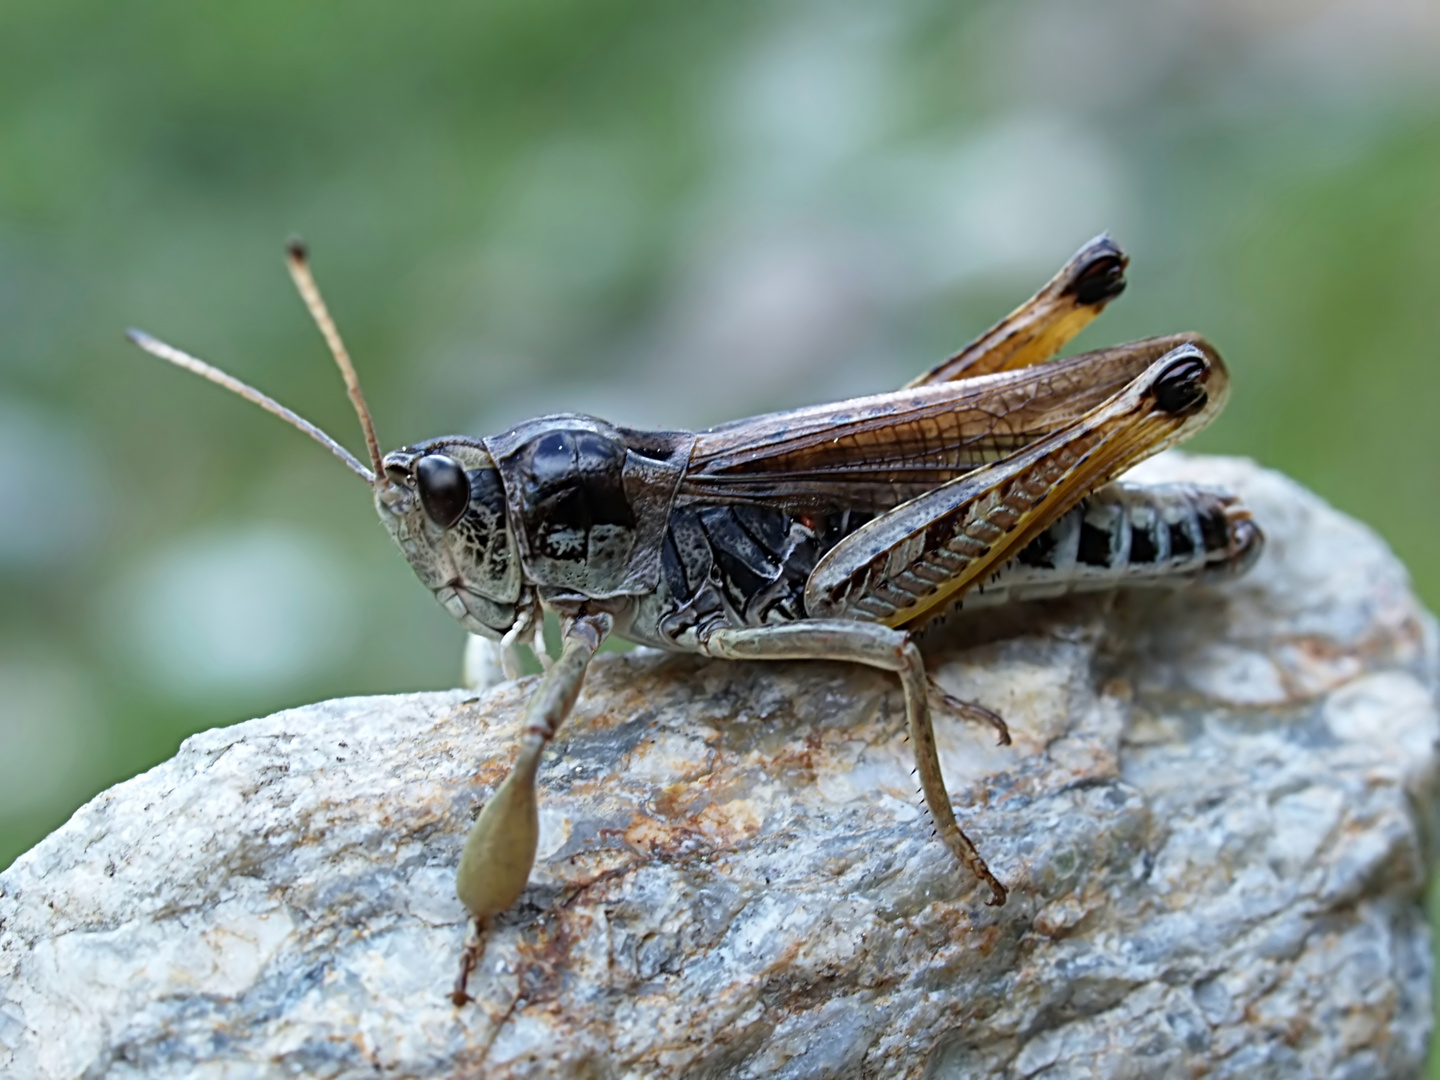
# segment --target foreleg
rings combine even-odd
[[[457,893],[475,920],[476,930],[467,941],[461,976],[453,995],[458,1005],[466,999],[464,981],[483,947],[483,930],[490,916],[508,909],[525,889],[534,861],[538,841],[537,774],[543,751],[571,711],[581,689],[590,660],[614,625],[610,614],[601,614],[570,617],[562,623],[562,653],[549,669],[529,703],[519,750],[509,773],[482,810],[469,833],[457,871]]]

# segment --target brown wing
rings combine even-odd
[[[1145,458],[1199,431],[1221,410],[1228,393],[1228,375],[1218,354],[1187,344],[1166,355],[1113,396],[1074,421],[1001,462],[985,466],[872,519],[848,535],[820,559],[805,583],[805,610],[811,618],[870,618],[892,626],[908,625],[945,606],[1003,564],[1086,495]]]
[[[775,505],[797,512],[889,509],[985,464],[1005,458],[1074,421],[1133,381],[1157,358],[1180,344],[1193,343],[1214,354],[1199,335],[1187,334],[1140,341],[1027,368],[735,421],[699,434],[677,494],[681,499]]]

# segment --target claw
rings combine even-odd
[[[455,1007],[460,1008],[474,999],[468,993],[468,977],[478,966],[483,956],[489,927],[489,917],[479,917],[470,919],[462,955],[460,970],[450,996]]]
[[[932,678],[929,682],[930,687],[948,709],[962,719],[986,724],[994,728],[998,734],[998,745],[1005,746],[1011,745],[1012,741],[1006,722],[1000,715],[979,705],[959,699],[946,691]]]

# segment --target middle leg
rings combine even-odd
[[[942,776],[927,697],[929,683],[920,652],[907,633],[874,623],[844,620],[806,620],[793,623],[754,628],[724,628],[713,631],[701,644],[701,653],[718,658],[758,660],[803,659],[846,660],[897,673],[900,679],[906,708],[907,728],[914,753],[919,781],[939,836],[960,862],[991,889],[990,906],[1004,905],[1007,893],[956,820]]]

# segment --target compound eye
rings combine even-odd
[[[425,513],[434,523],[443,528],[450,528],[462,518],[469,504],[470,498],[469,480],[463,467],[451,457],[438,454],[430,454],[420,458],[415,467],[415,475],[419,497]]]
[[[1176,415],[1192,411],[1206,401],[1208,395],[1202,382],[1209,366],[1202,360],[1192,355],[1175,361],[1158,377],[1154,389],[1157,404],[1165,412]]]

